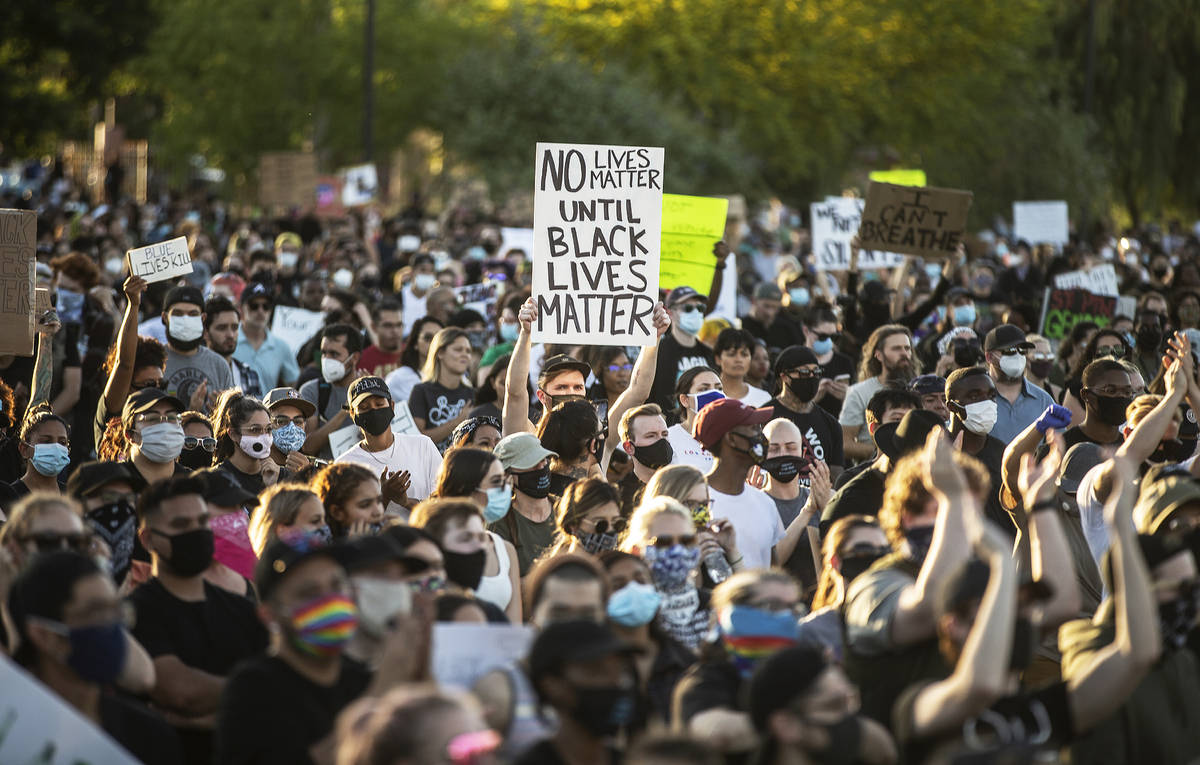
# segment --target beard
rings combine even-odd
[[[210,346],[212,350],[227,359],[231,357],[235,351],[237,346],[236,337],[233,342],[222,346],[214,345]]]
[[[916,372],[915,367],[912,361],[903,361],[886,368],[886,375],[889,382],[893,381],[908,382],[916,376]]]

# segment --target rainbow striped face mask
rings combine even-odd
[[[721,640],[731,661],[743,677],[749,677],[760,660],[781,649],[795,644],[799,633],[797,616],[791,611],[774,612],[743,605],[736,605],[723,610],[718,616],[718,628]]]
[[[300,650],[311,655],[329,657],[339,655],[346,643],[352,639],[357,629],[359,619],[356,605],[349,596],[341,593],[331,593],[309,601],[293,610],[291,618],[294,645]]]

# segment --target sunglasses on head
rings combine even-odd
[[[668,549],[678,544],[687,547],[691,547],[695,545],[697,541],[697,536],[693,534],[685,535],[668,535],[655,537],[651,541],[652,546],[661,549]]]

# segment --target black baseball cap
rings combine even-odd
[[[802,345],[792,345],[781,351],[775,362],[774,370],[777,376],[787,371],[803,366],[819,364],[817,357],[811,349]]]
[[[917,377],[910,381],[909,386],[909,390],[922,396],[937,393],[944,394],[946,382],[945,378],[935,374],[925,374]]]
[[[530,648],[528,662],[530,679],[535,685],[540,678],[561,671],[567,663],[590,661],[611,655],[631,655],[641,652],[637,647],[621,639],[607,626],[595,622],[582,620],[553,623],[542,629]]]
[[[240,507],[257,502],[257,495],[246,490],[234,477],[224,470],[216,467],[212,467],[193,471],[192,476],[203,481],[205,488],[204,494],[206,501],[221,507]]]
[[[258,596],[260,602],[268,599],[283,580],[287,577],[288,573],[307,561],[321,557],[327,558],[344,568],[350,556],[345,545],[336,543],[330,544],[325,543],[322,538],[314,533],[291,537],[286,540],[277,538],[270,542],[255,567],[254,578]]]
[[[945,427],[945,423],[936,413],[926,410],[911,410],[897,423],[886,423],[878,427],[873,435],[877,446],[893,462],[923,447],[932,431],[937,427]]]
[[[240,298],[240,302],[244,304],[255,298],[259,298],[267,300],[272,306],[275,302],[274,295],[268,286],[260,282],[251,282],[246,285],[241,294]]]
[[[180,303],[190,303],[195,305],[202,310],[206,304],[202,293],[198,288],[188,285],[172,287],[167,293],[163,303],[163,311],[166,312],[175,304]]]
[[[180,414],[187,409],[180,400],[157,388],[144,388],[130,394],[125,403],[122,412],[121,422],[126,428],[131,427],[136,416],[150,411],[161,402],[170,403]]]
[[[545,383],[555,376],[567,371],[578,371],[584,376],[585,382],[591,370],[588,364],[565,354],[559,354],[544,360],[543,366],[538,378],[539,386],[544,388]]]
[[[1003,350],[1013,348],[1017,348],[1021,350],[1032,350],[1034,347],[1033,343],[1028,342],[1024,331],[1012,324],[1001,324],[989,331],[985,337],[984,346],[984,351]]]
[[[393,404],[393,399],[390,389],[382,378],[375,376],[365,376],[357,379],[350,385],[347,397],[347,408],[354,408],[365,399],[372,396],[383,397]]]
[[[81,498],[93,495],[105,486],[117,482],[124,482],[136,487],[138,483],[124,463],[108,461],[90,461],[81,464],[72,472],[67,481],[66,489],[68,494],[77,498]]]
[[[693,288],[688,286],[680,286],[671,290],[668,294],[665,301],[665,308],[671,308],[688,300],[695,299],[707,301],[707,296],[700,293]]]

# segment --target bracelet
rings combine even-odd
[[[731,567],[739,564],[743,562],[744,558],[744,554],[743,556],[739,556],[739,558],[733,561],[729,562]]]
[[[1040,500],[1027,509],[1027,514],[1032,515],[1038,512],[1045,511],[1056,511],[1060,508],[1057,500],[1052,499],[1048,500]]]

